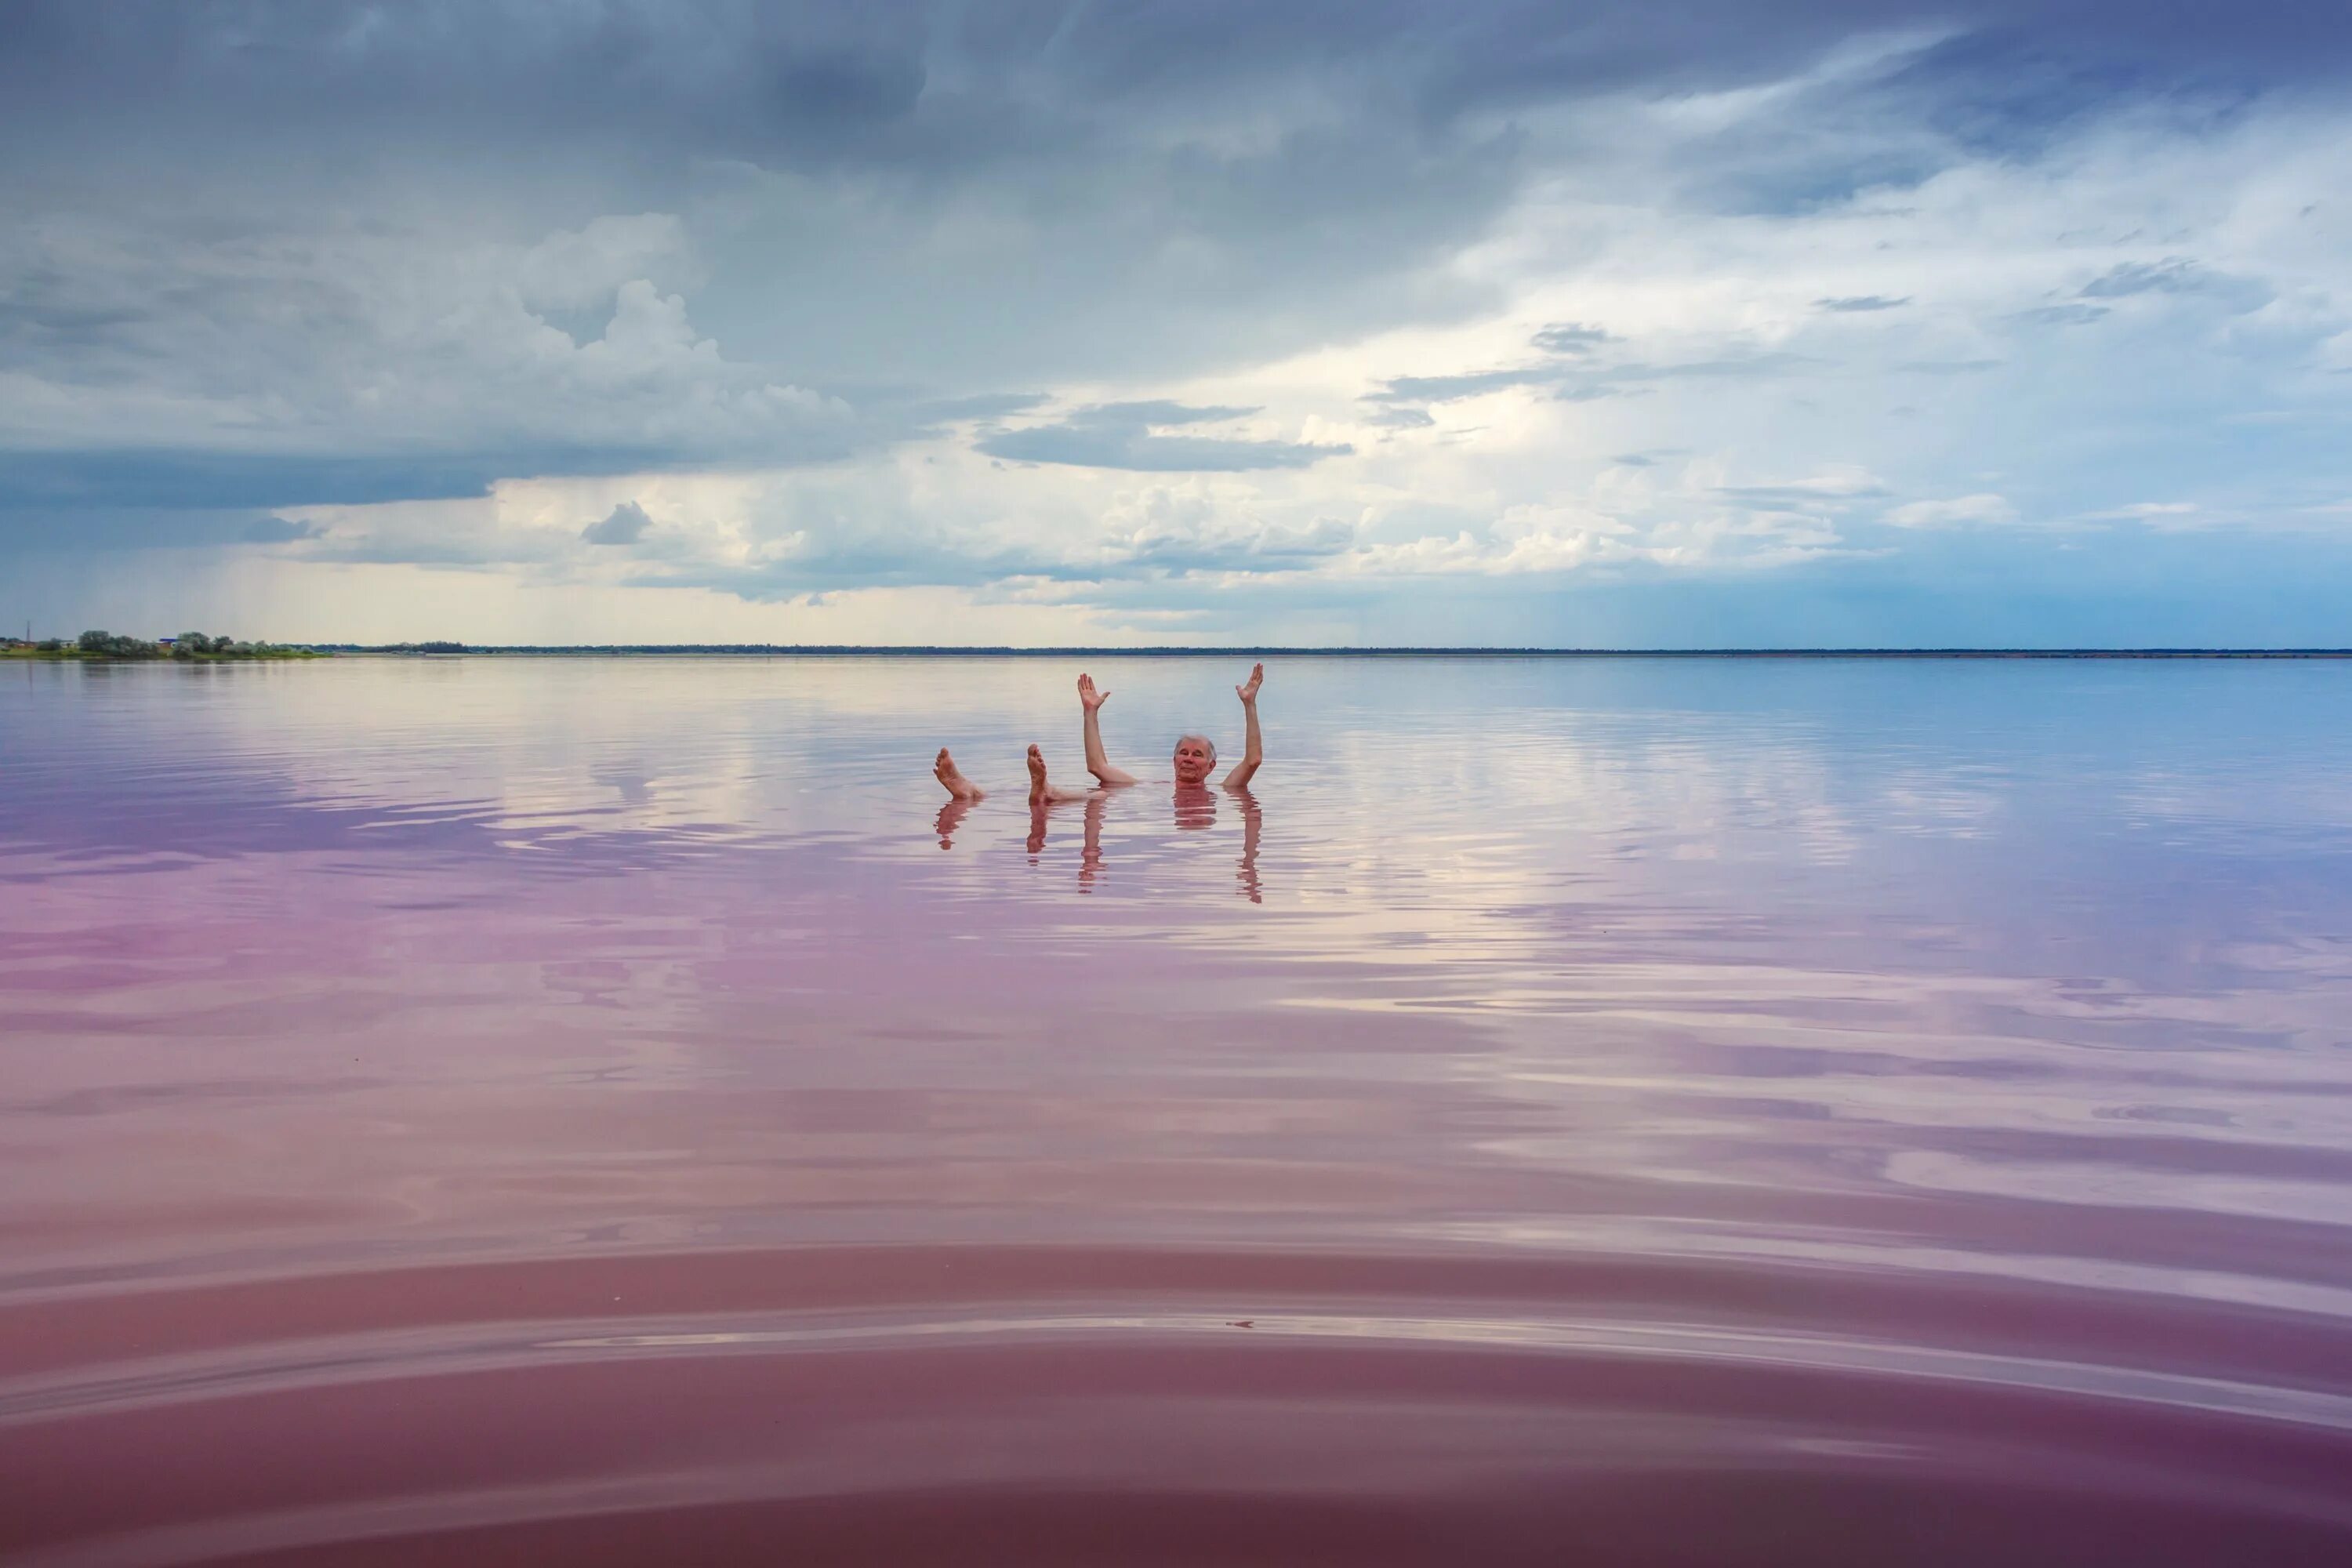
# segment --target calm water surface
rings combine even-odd
[[[0,666],[0,1557],[29,1563],[2344,1563],[2352,1537],[2352,666],[1288,659],[1268,670],[1268,763],[1250,796],[1181,801],[1152,784],[1033,818],[1018,786],[1028,740],[1079,783],[1075,664],[1034,660],[473,660],[234,668]],[[1097,660],[1113,756],[1147,773],[1192,726],[1238,751],[1237,660]],[[958,820],[928,773],[941,742],[993,795]]]

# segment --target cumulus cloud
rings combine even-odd
[[[671,272],[690,273],[696,270],[691,237],[684,222],[676,213],[648,212],[632,215],[599,215],[577,229],[556,229],[522,251],[513,261],[513,283],[524,304],[537,311],[609,310],[623,285]]]

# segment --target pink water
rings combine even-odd
[[[1277,660],[1263,700],[1271,757],[1250,798],[1182,803],[1151,784],[1033,822],[1017,787],[1029,739],[1076,780],[1076,666],[1033,660],[467,660],[261,668],[0,668],[0,1550],[12,1564],[908,1563],[2343,1563],[2352,1542],[2352,666]],[[1154,765],[1183,728],[1238,745],[1233,661],[1101,660],[1113,756]],[[927,770],[943,741],[995,795],[955,822]]]

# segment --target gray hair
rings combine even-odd
[[[1206,748],[1212,765],[1216,762],[1217,752],[1214,742],[1204,735],[1189,732],[1179,736],[1176,744],[1181,747],[1185,742],[1198,742]]]

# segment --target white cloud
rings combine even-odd
[[[2187,501],[2169,502],[2138,502],[2090,514],[2094,517],[2114,519],[2147,519],[2182,516],[2197,512],[2200,509],[2197,503]]]
[[[522,251],[512,266],[515,285],[525,304],[535,311],[609,309],[620,287],[633,280],[665,276],[698,280],[701,272],[686,224],[677,214],[656,213],[599,216],[577,230],[556,230]]]
[[[1895,526],[1910,529],[1937,529],[1979,525],[2001,525],[2018,521],[2018,511],[2001,495],[1987,492],[1943,500],[1921,500],[1889,510],[1883,520]]]

